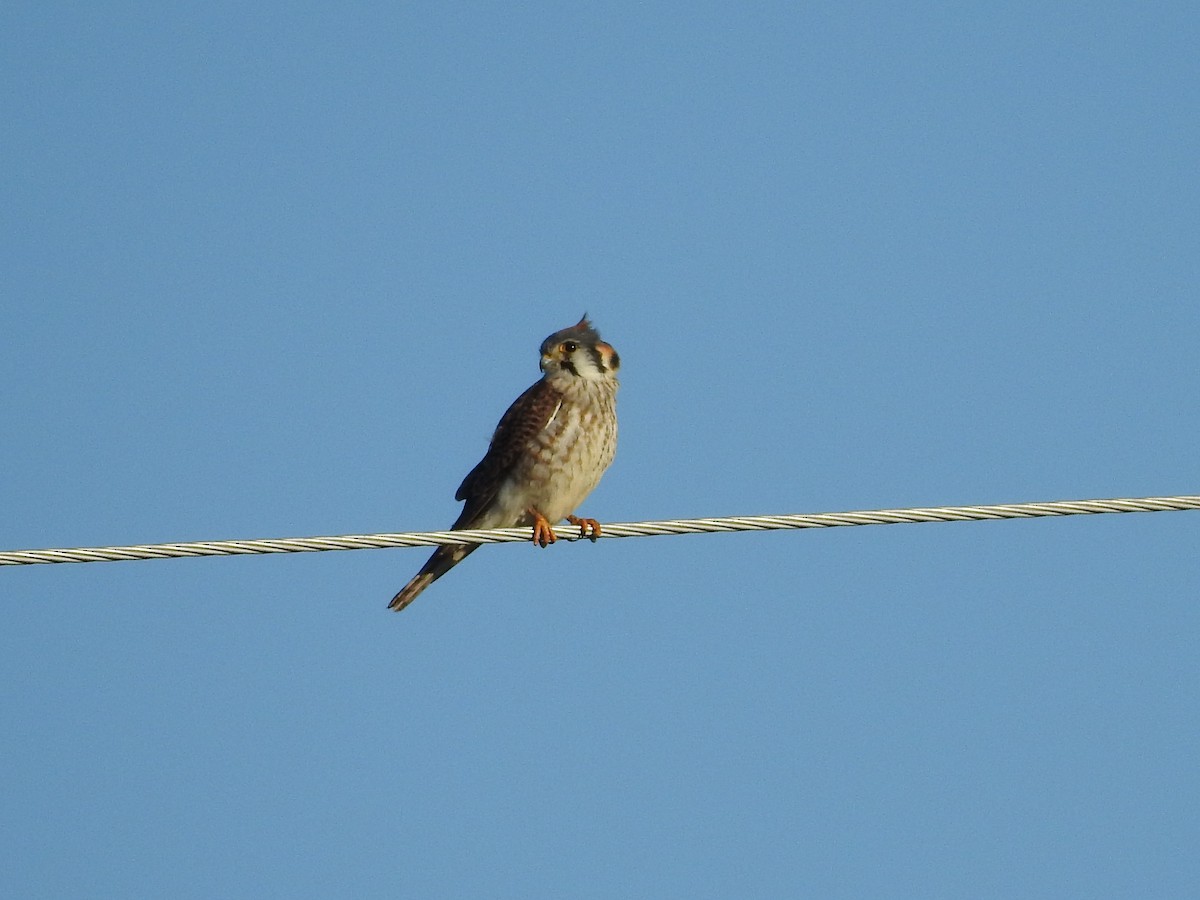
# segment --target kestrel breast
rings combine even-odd
[[[565,393],[560,407],[554,412],[546,426],[531,439],[526,457],[515,467],[510,485],[514,494],[521,494],[522,507],[535,507],[553,523],[573,513],[597,484],[614,457],[617,435],[615,408],[615,390],[606,384],[582,383]]]

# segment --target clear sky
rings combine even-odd
[[[586,311],[623,358],[618,459],[581,513],[609,521],[1197,492],[1200,292],[1200,12],[1195,3],[119,3],[7,3],[0,10],[3,133],[0,137],[0,337],[4,406],[0,549],[438,529],[456,518],[455,492],[507,405],[537,377],[537,345]],[[483,549],[396,616],[384,606],[426,558],[424,549],[0,569],[0,895],[15,897],[1176,897],[1200,883],[1200,512],[670,538]]]

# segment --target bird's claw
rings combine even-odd
[[[580,537],[588,539],[594,543],[602,533],[602,529],[600,524],[596,519],[590,518],[583,518],[572,515],[566,518],[570,523],[580,528]]]
[[[538,511],[530,510],[534,517],[532,542],[537,545],[543,548],[557,541],[557,537],[549,521]]]

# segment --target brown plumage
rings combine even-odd
[[[464,479],[455,496],[466,504],[451,529],[480,529],[534,525],[534,541],[541,546],[554,542],[553,524],[565,518],[579,525],[585,534],[599,534],[599,523],[574,517],[574,508],[591,492],[614,457],[617,432],[615,404],[619,355],[602,339],[585,317],[577,324],[552,335],[541,344],[542,378],[519,396],[500,419],[485,456]],[[478,547],[476,543],[440,546],[413,579],[391,600],[390,608],[398,611],[408,605],[417,595]]]

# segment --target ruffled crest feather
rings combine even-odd
[[[601,340],[600,334],[590,323],[585,312],[579,322],[567,328],[561,330],[547,337],[540,347],[543,354],[559,343],[565,340],[574,340],[581,344],[593,346]]]

